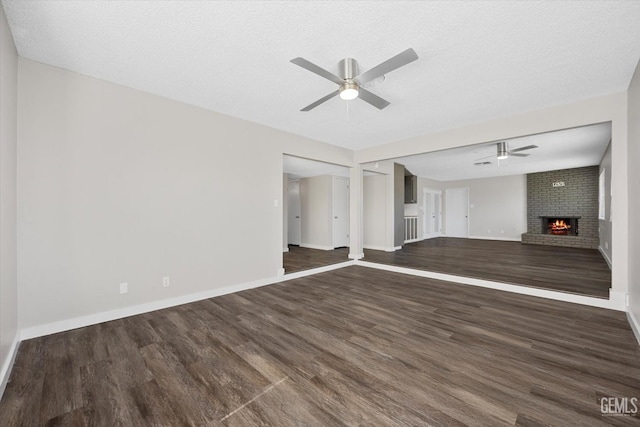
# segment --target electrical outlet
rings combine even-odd
[[[163,277],[162,283],[164,288],[170,286],[170,277],[166,276],[168,277]]]
[[[124,294],[128,293],[128,283],[124,282],[125,283],[120,283],[120,294]]]

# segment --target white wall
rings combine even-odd
[[[527,220],[526,175],[496,177],[470,180],[448,181],[442,183],[442,189],[459,188],[469,188],[469,238],[477,238],[521,241],[521,234],[527,232]],[[444,211],[446,212],[446,200],[443,196]],[[443,229],[446,230],[446,222],[443,218]]]
[[[387,175],[380,174],[378,175],[365,176],[363,179],[363,234],[364,248],[371,249],[384,250],[388,249],[386,236],[388,231],[386,229],[389,224],[387,220],[388,206],[391,202],[387,193],[388,188]]]
[[[611,210],[611,189],[612,165],[611,144],[609,144],[600,163],[599,172],[601,174],[604,168],[605,180],[605,220],[599,220],[599,248],[605,257],[609,265],[611,266],[612,260],[612,233]]]
[[[333,249],[333,221],[332,217],[333,213],[332,209],[333,205],[333,184],[332,177],[328,175],[305,178],[300,179],[301,225],[301,246],[305,247],[328,250]]]
[[[1,4],[0,7],[0,397],[7,382],[12,355],[18,332],[18,316],[17,307],[18,303],[16,250],[17,252],[16,215],[17,114],[18,56]]]
[[[636,220],[630,222],[628,231],[629,237],[629,259],[633,261],[629,265],[629,313],[636,328],[636,333],[640,332],[640,226],[637,221],[640,216],[640,190],[637,185],[640,181],[640,139],[640,64],[639,64],[631,81],[628,93],[628,136],[629,140],[628,155],[628,177],[631,188],[629,195],[629,218]],[[618,197],[618,188],[614,186],[614,199]],[[616,254],[615,254],[615,263],[619,262]],[[640,335],[637,335],[638,341],[640,341]],[[614,158],[614,167],[616,167]]]
[[[283,213],[281,200],[283,196],[282,159],[283,153],[352,167],[353,152],[216,113],[20,58],[19,65],[18,110],[19,151],[18,156],[18,276],[20,327],[24,328],[274,277],[282,266]],[[119,282],[129,283],[129,294],[119,295]],[[171,276],[171,287],[162,288],[162,276]],[[245,177],[237,171],[251,171]]]
[[[360,163],[368,163],[407,156],[478,143],[512,138],[608,121],[612,121],[612,185],[615,190],[612,202],[612,253],[615,260],[612,271],[612,287],[611,298],[618,304],[623,300],[628,288],[629,273],[628,200],[629,188],[627,178],[627,92],[592,98],[539,110],[421,136],[401,141],[360,150],[355,153],[355,162]]]

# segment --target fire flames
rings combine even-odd
[[[551,221],[549,224],[549,233],[552,234],[568,234],[571,227],[571,226],[561,219],[556,219],[555,221]]]

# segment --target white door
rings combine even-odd
[[[348,247],[349,245],[349,178],[333,177],[333,248],[344,247]]]
[[[446,224],[446,235],[449,237],[468,237],[468,217],[469,211],[468,206],[469,192],[468,188],[455,188],[451,189],[447,189],[445,194],[446,200],[445,212]]]
[[[288,203],[287,207],[288,215],[288,244],[296,245],[300,245],[301,241],[301,206],[299,189],[300,183],[299,181],[288,181]]]
[[[441,190],[424,189],[423,206],[423,238],[431,238],[439,236],[441,232]]]

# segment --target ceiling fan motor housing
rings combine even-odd
[[[358,74],[358,65],[356,60],[352,58],[345,58],[339,62],[339,73],[340,77],[346,80],[351,80],[355,78]]]

